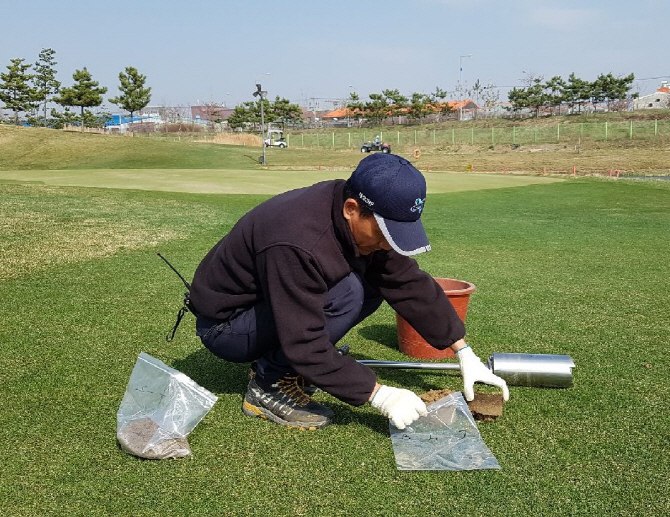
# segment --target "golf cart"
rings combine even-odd
[[[283,136],[283,131],[278,129],[269,129],[267,132],[267,137],[264,142],[265,147],[272,147],[287,148],[287,143]]]
[[[373,142],[368,142],[362,143],[360,148],[362,153],[368,153],[372,151],[380,151],[384,153],[391,153],[391,146],[389,143],[381,142],[378,135]]]

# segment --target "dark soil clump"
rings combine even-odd
[[[131,421],[118,431],[117,436],[118,441],[123,451],[136,456],[148,459],[161,459],[182,457],[191,455],[191,450],[186,438],[173,438],[165,436],[161,436],[162,432],[157,424],[149,418],[143,418],[137,420]]]
[[[475,397],[473,401],[467,403],[470,410],[475,420],[480,421],[490,422],[494,421],[503,414],[503,397],[501,393],[495,394],[482,393],[475,391]],[[441,390],[430,390],[419,397],[427,404],[432,403],[452,393],[454,390],[445,389]]]

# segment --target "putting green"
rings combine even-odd
[[[0,171],[0,180],[7,180],[25,182],[37,182],[49,185],[62,186],[75,186],[198,193],[233,194],[275,194],[324,180],[349,177],[350,171],[319,171],[223,170],[197,169],[96,169],[94,170],[36,170]],[[512,187],[555,182],[563,179],[534,176],[461,173],[425,173],[429,193],[437,193]]]

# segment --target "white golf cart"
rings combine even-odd
[[[264,142],[265,147],[272,147],[287,148],[287,143],[283,136],[283,131],[278,129],[269,129],[267,132],[267,137]]]

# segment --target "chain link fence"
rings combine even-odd
[[[480,145],[504,145],[571,144],[577,145],[587,142],[619,142],[632,140],[645,141],[670,138],[670,120],[645,120],[585,123],[562,123],[527,126],[502,126],[485,128],[479,127],[444,129],[388,129],[375,131],[370,129],[352,131],[347,129],[329,130],[316,130],[308,132],[291,131],[286,136],[288,145],[293,147],[339,149],[360,148],[361,143],[373,141],[377,134],[382,141],[398,147],[425,146]]]

